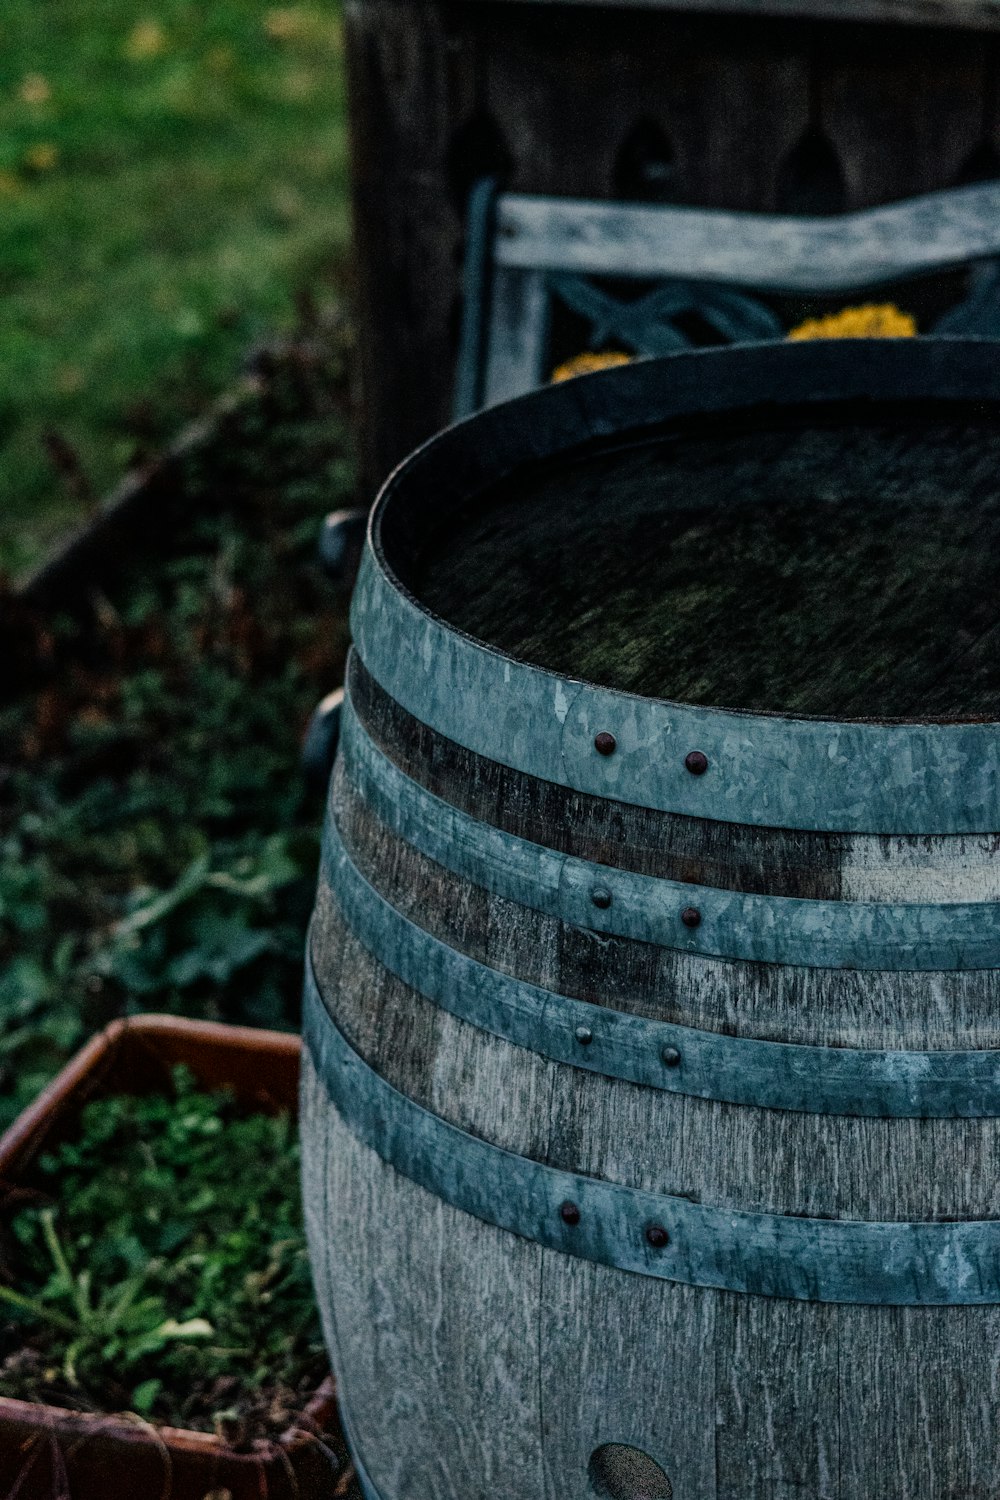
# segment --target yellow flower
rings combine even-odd
[[[912,315],[902,311],[893,304],[867,304],[857,307],[850,307],[817,319],[808,319],[791,330],[787,339],[796,341],[816,339],[847,338],[881,338],[912,337],[917,334],[916,321]]]
[[[51,97],[51,89],[47,80],[40,73],[31,73],[24,78],[19,91],[19,96],[22,102],[32,105],[41,105],[47,103]]]
[[[602,353],[584,352],[558,365],[552,372],[550,378],[552,382],[559,382],[605,368],[622,365],[632,362],[633,356],[621,351],[607,351]]]
[[[167,49],[168,43],[167,35],[162,27],[156,20],[148,19],[137,23],[132,30],[125,45],[125,54],[131,61],[144,61],[157,57]]]
[[[24,159],[25,166],[35,172],[47,172],[55,168],[58,163],[59,157],[58,147],[51,143],[40,143],[30,148],[25,154]]]

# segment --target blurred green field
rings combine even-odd
[[[348,230],[341,22],[336,0],[275,7],[249,0],[159,0],[154,9],[135,0],[5,0],[0,24],[0,572],[22,573],[79,514],[82,500],[52,458],[79,465],[94,496],[104,492],[140,453],[155,448],[233,379],[247,346],[294,321],[297,295],[331,297]]]

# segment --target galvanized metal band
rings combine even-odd
[[[398,1091],[365,1062],[339,1030],[321,996],[307,960],[303,1013],[304,1038],[318,1073],[347,1128],[385,1162],[441,1200],[485,1222],[562,1253],[663,1280],[730,1291],[808,1301],[876,1305],[980,1305],[1000,1302],[1000,1220],[921,1223],[818,1219],[724,1209],[560,1170],[500,1148],[449,1123]]]
[[[935,835],[1000,829],[999,728],[985,724],[899,724],[841,723],[727,713],[634,697],[568,680],[507,658],[454,631],[426,612],[385,575],[366,545],[351,612],[353,638],[367,670],[390,696],[424,723],[465,748],[524,773],[592,795],[701,818],[799,830]],[[707,755],[708,771],[692,777],[683,763],[692,749]],[[609,758],[595,752],[595,736],[613,732],[618,748]]]
[[[1000,902],[904,904],[815,900],[740,892],[656,878],[583,860],[526,840],[475,819],[407,777],[370,739],[345,695],[340,751],[349,780],[387,826],[433,861],[489,890],[577,926],[707,956],[815,968],[930,971],[1000,968]],[[683,912],[697,912],[697,926],[686,925]]]
[[[655,1020],[579,1000],[512,977],[457,951],[403,915],[373,887],[352,862],[332,817],[324,835],[323,868],[345,920],[361,943],[384,967],[424,997],[461,1020],[557,1062],[672,1093],[742,1105],[823,1114],[878,1117],[967,1118],[1000,1116],[1000,1051],[893,1051],[795,1044],[727,1035]]]
[[[389,479],[373,512],[351,615],[354,638],[367,669],[388,694],[433,730],[494,761],[562,786],[632,804],[698,817],[775,828],[906,835],[989,833],[1000,830],[1000,726],[977,723],[852,723],[724,711],[649,699],[569,679],[504,655],[437,619],[406,591],[386,560],[381,536],[389,513],[420,491],[417,530],[523,464],[564,453],[625,431],[632,437],[672,419],[771,406],[761,421],[780,419],[782,406],[864,399],[891,401],[999,399],[1000,375],[990,341],[882,340],[882,349],[848,340],[683,353],[534,392],[517,425],[510,405],[489,410],[434,437]],[[602,730],[614,733],[618,749],[608,758],[595,753],[594,738]],[[692,749],[708,757],[707,773],[692,777],[683,764]]]

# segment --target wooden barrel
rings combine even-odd
[[[567,382],[446,430],[395,472],[375,508],[353,607],[354,645],[307,966],[303,1103],[306,1209],[314,1272],[351,1438],[369,1495],[388,1500],[584,1500],[983,1500],[1000,1494],[1000,612],[1000,358],[989,343],[889,340],[704,351]]]

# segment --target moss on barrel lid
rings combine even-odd
[[[414,581],[418,595],[447,621],[514,656],[571,676],[636,693],[736,708],[842,717],[1000,716],[1000,432],[967,410],[960,418],[897,417],[815,426],[714,425],[529,468],[475,499],[427,540]]]

